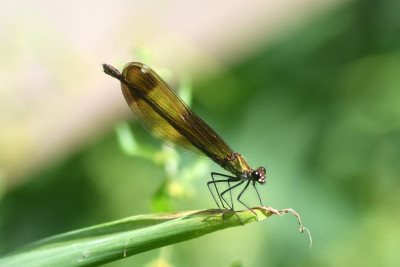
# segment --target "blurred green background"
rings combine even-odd
[[[51,235],[133,215],[165,210],[190,210],[216,207],[206,187],[210,171],[221,171],[220,167],[210,161],[165,149],[143,129],[129,112],[116,81],[102,73],[101,62],[121,67],[128,61],[143,60],[156,68],[185,97],[191,96],[193,110],[218,131],[235,151],[241,153],[254,168],[261,165],[267,167],[267,184],[259,189],[265,204],[276,208],[294,208],[302,217],[303,224],[311,230],[314,244],[310,251],[307,236],[298,234],[296,220],[289,215],[219,232],[193,240],[131,257],[108,265],[113,266],[216,266],[366,266],[400,266],[400,216],[398,211],[400,200],[400,2],[395,0],[370,1],[349,1],[315,10],[314,1],[303,1],[304,5],[297,12],[292,1],[264,7],[281,12],[282,26],[279,19],[269,20],[254,8],[256,30],[253,35],[246,33],[249,22],[241,28],[223,26],[240,22],[220,5],[210,12],[211,4],[188,6],[181,2],[165,3],[154,11],[150,3],[132,12],[140,18],[167,13],[159,22],[160,27],[150,26],[133,36],[133,31],[142,26],[129,20],[129,13],[121,3],[115,9],[105,6],[93,8],[86,35],[78,29],[75,37],[68,27],[85,22],[90,4],[68,6],[73,12],[65,14],[58,20],[45,12],[49,2],[33,7],[32,3],[21,10],[16,3],[4,12],[2,21],[14,21],[0,34],[2,57],[2,122],[0,180],[0,256],[32,241]],[[185,23],[185,13],[194,14],[196,10],[205,14],[202,19],[195,17],[187,21],[188,42],[182,45],[185,32],[165,37],[168,31]],[[28,14],[31,7],[33,25],[20,26],[10,15],[18,11],[20,16]],[[250,12],[244,2],[236,1],[232,6],[233,13],[243,19],[241,12]],[[47,30],[41,36],[23,27]],[[46,49],[53,41],[58,50]],[[52,117],[49,124],[42,122],[46,116]],[[213,30],[220,22],[222,28],[218,31]],[[36,138],[42,142],[35,150]],[[78,40],[70,45],[68,37]],[[55,139],[72,141],[57,143]],[[176,52],[186,46],[181,55]],[[100,96],[107,90],[107,98]]]

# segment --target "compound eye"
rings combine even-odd
[[[257,171],[253,174],[258,177],[259,175],[259,173]]]

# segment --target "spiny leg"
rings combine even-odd
[[[244,180],[236,184],[231,187],[230,187],[222,192],[220,196],[221,196],[221,197],[232,211],[233,211],[233,206],[232,208],[223,196],[226,192],[230,191],[235,188],[239,186],[244,183]],[[228,182],[235,181],[237,180],[226,180]]]
[[[234,210],[234,204],[232,196],[232,190],[229,190],[231,200],[232,210]],[[230,186],[230,182],[228,180],[228,188],[232,187]]]
[[[225,202],[231,209],[234,214],[238,217],[242,225],[244,225],[239,215],[234,211],[233,206],[231,208],[228,203],[223,196],[227,191],[230,191],[235,188],[239,186],[245,182],[245,180],[240,181],[238,184],[237,184],[231,187],[230,187],[221,193],[221,197]],[[231,179],[230,181],[232,181]],[[235,179],[234,181],[236,181]]]
[[[240,199],[245,190],[247,189],[251,181],[252,180],[249,180],[241,192],[238,196],[237,200],[242,204],[249,210],[255,214],[255,215],[258,222],[258,217],[256,213],[254,211],[254,210],[249,207],[243,202]]]
[[[208,181],[207,184],[209,190],[214,200],[218,207],[218,208],[222,214],[224,214],[221,208],[210,187],[210,184],[213,184],[211,183],[215,184],[215,181]],[[222,204],[222,199],[221,202]],[[224,205],[223,207],[225,208]]]
[[[218,187],[216,185],[214,177],[214,174],[219,174],[217,173],[212,172],[211,175],[212,179],[214,183],[213,182],[216,191],[221,203],[223,208],[225,208],[224,204],[220,196],[219,195]],[[218,203],[217,205],[219,206]]]
[[[216,180],[214,179],[214,175],[216,175],[229,178],[230,179],[235,178],[235,177],[228,175],[223,174],[214,172],[213,173],[212,171],[211,176],[214,182],[214,186],[219,198],[223,208],[226,208],[221,198],[217,187],[215,182]],[[229,180],[228,182],[228,187],[230,187]],[[221,181],[220,179],[219,181]],[[210,191],[210,188],[209,189]]]
[[[215,188],[216,187],[216,183],[228,182],[230,180],[215,180],[207,182],[207,185],[210,192],[214,200],[223,216],[224,216],[224,213],[220,207],[218,202],[217,199],[216,199],[214,194],[210,187],[210,184],[214,184]],[[223,203],[221,199],[221,197],[222,196],[218,195],[221,201],[221,203]],[[225,217],[224,220],[225,222]]]
[[[257,182],[253,181],[253,186],[258,196],[261,206],[264,207],[264,206],[261,199],[260,195],[256,187],[256,183]]]

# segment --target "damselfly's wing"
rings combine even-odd
[[[223,167],[226,157],[232,156],[232,150],[216,132],[190,109],[157,73],[147,66],[141,63],[135,62],[131,62],[126,65],[122,73],[121,82],[122,90],[125,98],[132,111],[143,126],[153,135],[168,145],[173,146],[178,146],[190,152],[206,155]]]

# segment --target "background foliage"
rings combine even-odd
[[[160,261],[172,266],[261,266],[267,262],[272,266],[398,266],[400,245],[399,214],[397,210],[400,203],[399,184],[400,164],[400,1],[356,1],[293,30],[274,43],[264,47],[219,74],[192,81],[193,109],[222,135],[234,150],[244,155],[252,166],[266,165],[269,181],[260,191],[266,204],[278,208],[294,207],[302,216],[303,224],[312,231],[314,244],[312,250],[308,250],[308,241],[304,235],[298,235],[295,219],[290,217],[272,217],[265,222],[227,230],[156,251],[147,252],[112,264],[112,266],[140,266]],[[131,215],[164,210],[188,210],[215,207],[205,184],[210,170],[220,171],[219,167],[210,162],[162,149],[131,117],[128,125],[116,121],[116,127],[96,138],[68,157],[32,177],[26,184],[3,194],[0,203],[0,253],[6,253],[26,243],[54,234]],[[145,146],[139,149],[144,155],[131,154],[128,143],[133,140]]]

